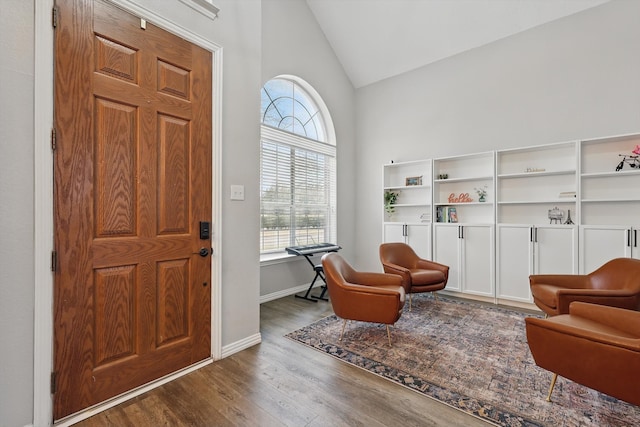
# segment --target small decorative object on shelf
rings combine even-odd
[[[473,201],[473,200],[469,195],[469,193],[460,193],[460,194],[456,196],[455,193],[451,193],[448,198],[448,203],[468,203]]]
[[[563,192],[560,192],[559,194],[559,198],[575,198],[576,196],[576,192],[574,191],[567,191]]]
[[[547,169],[543,168],[526,168],[525,172],[530,173],[539,172],[543,172]]]
[[[558,207],[554,207],[553,209],[549,209],[548,212],[548,217],[550,220],[550,224],[556,223],[555,224],[561,223],[559,224],[561,224],[564,217],[564,212],[559,209]]]
[[[399,192],[396,192],[388,190],[384,192],[384,206],[385,210],[390,217],[395,211],[395,205],[397,201],[398,195],[399,197]]]
[[[640,158],[639,160],[640,155],[630,155],[620,154],[618,155],[623,157],[623,158],[618,164],[615,170],[620,171],[623,167],[625,163],[629,165],[632,168],[640,168]],[[633,153],[636,153],[636,151],[640,151],[638,146],[635,147],[637,148],[633,150]]]
[[[438,179],[448,179],[448,175],[447,173],[443,173],[438,175]]]
[[[440,223],[444,223],[457,222],[457,213],[455,207],[445,206],[438,206],[436,209],[436,222]]]
[[[405,180],[405,186],[417,186],[422,185],[422,176],[417,176],[415,177],[407,177]]]
[[[568,210],[567,215],[567,219],[564,223],[564,224],[569,225],[574,225],[574,223],[571,218],[570,210]]]
[[[431,213],[424,213],[420,215],[420,218],[421,222],[431,222]]]
[[[457,212],[455,207],[449,207],[448,210],[448,222],[451,223],[457,223],[458,221]]]
[[[474,188],[477,193],[479,197],[478,201],[481,202],[485,202],[486,200],[487,194],[487,190],[488,186],[486,185],[482,186],[484,187],[478,188]]]

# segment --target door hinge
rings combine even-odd
[[[56,372],[51,372],[50,385],[50,392],[51,394],[55,394],[56,392],[56,388],[57,384],[56,383],[56,379],[57,377]]]
[[[57,28],[58,20],[58,10],[57,6],[54,6],[52,9],[52,26],[53,28]]]
[[[57,271],[57,251],[52,251],[51,256],[51,271],[53,272]]]
[[[51,133],[51,147],[52,151],[55,151],[57,147],[57,133],[55,128],[52,128]]]

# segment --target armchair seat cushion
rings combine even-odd
[[[570,335],[576,338],[581,338],[600,343],[630,349],[636,351],[640,351],[640,338],[634,334],[621,330],[620,328],[608,325],[589,319],[576,316],[563,315],[549,318],[549,322],[555,323],[556,330],[565,334]]]
[[[445,281],[445,276],[443,272],[436,270],[410,269],[410,273],[412,282],[412,286],[429,285],[441,283]]]

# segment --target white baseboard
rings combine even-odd
[[[306,292],[310,284],[305,284],[307,285],[302,285],[268,294],[260,296],[259,302],[260,304],[268,302],[277,299],[302,292]],[[320,287],[323,283],[318,283],[320,284],[315,285],[313,289]]]
[[[261,343],[261,333],[256,334],[231,344],[222,347],[222,358],[224,358],[255,345]]]

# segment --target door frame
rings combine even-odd
[[[34,295],[33,427],[48,426],[52,424],[53,402],[50,392],[51,373],[53,369],[53,296],[54,276],[51,271],[54,229],[53,182],[53,154],[50,143],[54,109],[54,32],[51,21],[54,0],[39,0],[34,2],[35,10],[34,125]],[[221,145],[222,137],[222,47],[172,22],[169,18],[136,4],[134,0],[107,0],[112,3],[137,16],[143,16],[155,25],[211,52],[212,56],[212,216],[213,246],[211,288],[211,358],[194,366],[199,367],[220,359],[222,354],[221,301],[221,248],[222,227],[220,223],[222,197],[221,185],[222,179]],[[66,418],[55,425],[70,425],[183,375],[196,368],[191,367],[165,377],[75,415]],[[188,4],[181,1],[175,6],[189,9]]]

